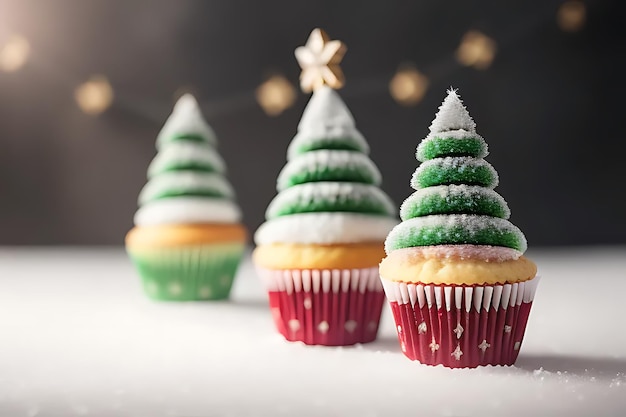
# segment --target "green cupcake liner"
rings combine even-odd
[[[214,244],[192,245],[173,248],[157,248],[139,251],[133,250],[128,250],[128,255],[138,271],[141,278],[145,294],[153,300],[170,301],[221,300],[229,297],[234,279],[245,249],[245,245],[240,243],[229,244]]]

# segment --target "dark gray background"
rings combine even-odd
[[[457,88],[491,150],[487,159],[501,175],[497,190],[509,202],[513,222],[525,232],[531,246],[626,243],[623,146],[626,49],[624,1],[587,1],[587,24],[576,34],[560,31],[555,18],[560,1],[259,1],[17,0],[0,2],[0,40],[17,31],[31,41],[32,56],[21,72],[0,74],[0,245],[90,244],[120,245],[131,226],[138,193],[144,183],[147,165],[155,154],[154,141],[174,102],[176,91],[183,86],[195,93],[220,140],[220,151],[229,166],[230,176],[251,232],[262,222],[265,208],[275,193],[275,181],[309,95],[299,92],[296,104],[278,117],[267,117],[254,101],[254,90],[270,71],[280,71],[296,84],[300,72],[292,50],[305,43],[312,28],[320,27],[349,46],[342,65],[348,84],[340,92],[372,148],[371,156],[384,175],[384,188],[398,204],[412,192],[408,181],[417,164],[413,156],[449,86]],[[391,99],[386,86],[399,65],[411,61],[432,80],[423,102],[414,107],[401,107]],[[462,35],[471,28],[485,32],[499,43],[494,65],[485,71],[462,67],[453,58]],[[96,117],[83,114],[73,100],[74,88],[95,73],[107,75],[116,93],[111,109]]]

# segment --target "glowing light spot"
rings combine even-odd
[[[22,68],[27,61],[30,54],[30,44],[25,38],[19,35],[12,35],[0,49],[0,69],[6,72],[15,72]]]
[[[472,30],[467,32],[463,37],[459,46],[456,52],[456,57],[459,63],[465,66],[470,66],[476,69],[483,70],[488,68],[494,60],[497,48],[496,42],[492,39],[481,32]]]
[[[557,24],[563,31],[570,32],[575,32],[580,30],[584,26],[586,19],[586,8],[583,2],[578,0],[568,0],[560,6],[557,12]]]
[[[87,81],[76,88],[74,95],[76,101],[81,110],[87,114],[94,115],[102,113],[112,104],[114,95],[112,87],[106,77],[99,75],[93,76]]]
[[[259,86],[256,91],[256,97],[257,101],[266,114],[270,116],[277,116],[293,105],[296,99],[296,93],[295,88],[283,75],[273,75]]]
[[[402,105],[409,106],[419,103],[427,90],[429,83],[428,78],[416,69],[417,68],[409,67],[408,68],[400,69],[391,80],[389,86],[389,90],[391,95],[395,101]]]

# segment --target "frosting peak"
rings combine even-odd
[[[471,133],[475,133],[476,124],[463,104],[455,89],[452,88],[447,91],[448,95],[440,106],[436,115],[429,128],[432,133],[443,132],[455,130],[463,130]]]
[[[182,138],[186,138],[198,141],[206,142],[213,146],[217,146],[217,138],[215,133],[205,120],[202,114],[199,104],[193,95],[187,93],[178,99],[170,115],[163,126],[157,138],[157,148],[161,147],[166,143]]]

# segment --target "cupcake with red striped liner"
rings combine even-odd
[[[356,129],[353,117],[337,92],[324,79],[319,85],[313,74],[302,78],[315,84],[314,91],[305,109],[296,134],[287,151],[287,162],[277,178],[277,194],[266,209],[266,221],[256,230],[253,260],[268,292],[270,306],[277,331],[288,341],[299,341],[309,345],[343,346],[375,341],[384,302],[384,293],[377,267],[384,256],[384,239],[397,222],[395,204],[380,188],[381,174],[368,155],[369,147],[362,134]],[[309,38],[310,54],[321,53],[329,60],[332,56],[327,36],[317,28]],[[310,63],[321,62],[311,58]]]
[[[408,358],[429,365],[441,365],[451,368],[472,368],[484,365],[513,365],[519,353],[539,278],[536,265],[522,254],[527,250],[527,242],[523,233],[509,221],[510,211],[506,202],[494,189],[498,184],[499,178],[494,168],[484,159],[488,155],[487,143],[476,132],[474,122],[455,90],[450,89],[430,127],[430,134],[418,144],[416,156],[421,163],[412,177],[411,185],[416,191],[403,202],[400,209],[401,222],[388,235],[385,244],[386,256],[380,264],[380,276],[394,317],[401,349]]]

